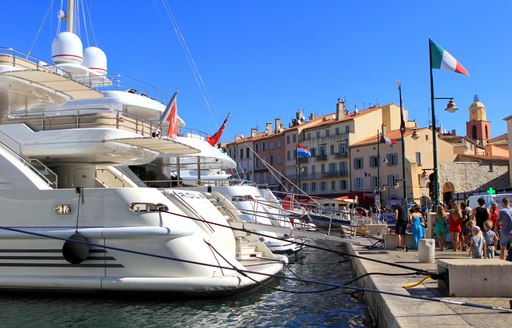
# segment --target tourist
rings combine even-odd
[[[439,245],[439,249],[440,251],[444,251],[446,243],[446,236],[447,232],[446,221],[446,212],[444,208],[444,206],[440,205],[437,206],[437,211],[435,217],[435,232],[438,239]]]
[[[490,214],[490,216],[489,218],[492,222],[495,231],[497,231],[496,227],[496,223],[499,212],[499,210],[497,207],[497,203],[493,201],[489,210]]]
[[[404,204],[396,204],[394,211],[396,225],[395,226],[395,231],[397,238],[397,248],[406,250],[405,238],[408,220],[407,217],[407,213]]]
[[[485,240],[482,234],[480,227],[476,225],[472,229],[472,236],[471,238],[469,254],[472,258],[477,259],[481,259],[484,257],[485,251]]]
[[[420,239],[424,238],[423,216],[418,206],[413,206],[410,211],[409,222],[411,225],[411,229],[413,236],[414,245],[414,249],[418,249],[419,238]]]
[[[500,251],[500,259],[505,259],[505,250],[509,247],[507,247],[512,240],[512,208],[510,208],[510,203],[509,198],[506,197],[502,199],[502,208],[499,213],[497,219],[497,224],[501,224],[501,228],[499,237]]]
[[[478,225],[482,231],[484,229],[483,224],[484,222],[488,220],[490,216],[490,212],[489,211],[485,206],[485,199],[483,198],[479,198],[478,197],[477,202],[479,206],[474,209],[471,213],[471,219],[476,221],[477,227]]]
[[[449,220],[450,222],[450,227],[449,229],[451,237],[452,247],[452,251],[457,251],[460,245],[459,244],[459,236],[461,232],[462,212],[460,207],[457,203],[453,206],[455,207],[450,210]]]
[[[460,206],[460,207],[462,214],[461,228],[461,232],[459,236],[459,247],[457,247],[463,250],[461,251],[466,251],[468,246],[470,242],[471,234],[471,230],[467,228],[467,224],[470,219],[470,215],[471,211],[467,208],[465,203],[461,201]]]
[[[488,258],[494,258],[495,246],[496,245],[498,240],[497,238],[497,234],[492,230],[493,224],[491,220],[488,220],[484,222],[484,226],[485,230],[484,235],[486,246],[485,257]]]

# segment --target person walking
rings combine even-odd
[[[485,245],[485,240],[479,226],[474,226],[472,229],[472,236],[471,238],[469,254],[472,258],[477,259],[481,259],[484,257],[486,248]]]
[[[424,238],[423,216],[418,206],[413,206],[410,211],[409,222],[411,225],[411,230],[413,235],[414,245],[414,249],[418,249],[419,238],[420,239]]]
[[[484,228],[483,223],[488,220],[490,216],[490,212],[489,211],[485,206],[485,199],[483,198],[478,198],[477,201],[479,207],[476,207],[471,213],[471,219],[476,221],[477,226],[479,226],[481,230],[481,232]]]
[[[397,205],[395,207],[394,212],[396,225],[395,226],[395,233],[397,237],[397,249],[406,249],[405,237],[407,228],[408,221],[407,214],[404,204]]]
[[[447,232],[446,221],[446,212],[443,205],[438,205],[437,208],[435,219],[435,232],[438,239],[439,245],[439,249],[440,251],[444,251],[446,244],[446,236]]]
[[[460,245],[459,244],[459,236],[462,230],[461,224],[462,220],[462,212],[460,206],[456,203],[453,208],[450,211],[449,222],[450,220],[450,227],[449,229],[452,240],[451,239],[452,245],[452,247],[453,251],[457,251]]]
[[[510,201],[508,197],[502,198],[502,208],[499,213],[497,219],[497,224],[501,224],[501,229],[499,237],[500,251],[500,259],[505,259],[505,250],[507,250],[509,243],[512,242],[512,208],[510,208]]]
[[[497,234],[492,230],[493,224],[491,220],[486,220],[488,221],[484,222],[484,226],[485,230],[484,235],[486,246],[485,257],[488,258],[494,258],[495,249],[495,245],[496,245],[498,241]]]

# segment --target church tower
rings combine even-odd
[[[474,101],[469,108],[469,120],[466,124],[466,136],[471,139],[478,143],[479,145],[483,146],[487,145],[488,140],[491,139],[491,124],[486,118],[486,109],[484,105],[479,101],[479,96],[475,94]]]

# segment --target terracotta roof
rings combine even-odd
[[[456,157],[462,156],[477,159],[481,160],[494,161],[508,161],[509,159],[508,157],[498,156],[480,155],[464,154],[460,154]]]
[[[380,134],[378,137],[376,134],[366,139],[360,141],[351,145],[352,147],[355,146],[361,146],[373,144],[377,143],[380,139]],[[398,142],[400,141],[401,137],[401,133],[400,129],[389,131],[384,136],[390,139],[394,139]],[[416,130],[416,133],[425,130],[431,131],[430,130],[429,128],[415,128],[413,129],[406,129],[404,135],[404,137],[408,137],[412,135]]]

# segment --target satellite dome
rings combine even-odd
[[[63,32],[58,34],[55,38],[52,43],[52,59],[54,64],[71,63],[76,63],[81,64],[83,61],[83,47],[80,38],[76,35],[70,32]]]
[[[91,46],[84,49],[84,60],[83,65],[96,72],[100,75],[107,75],[107,59],[105,54],[100,48]]]

